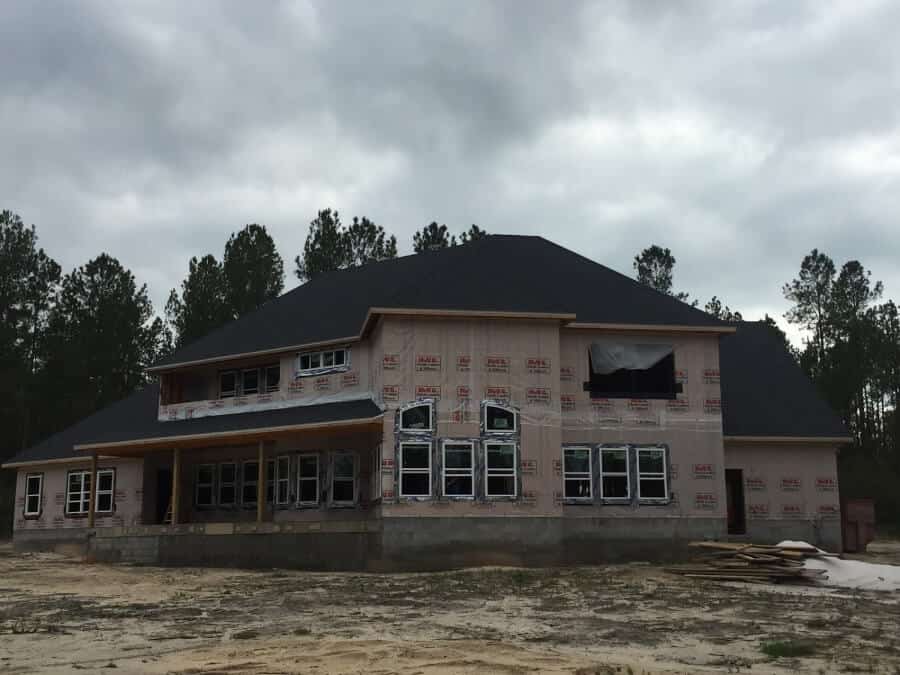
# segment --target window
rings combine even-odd
[[[91,480],[89,471],[78,471],[68,473],[66,501],[66,513],[70,515],[87,514],[89,510],[90,496],[90,486]]]
[[[484,417],[484,428],[486,432],[497,432],[514,433],[517,431],[518,417],[516,413],[513,409],[495,404],[485,403],[483,411]]]
[[[426,442],[400,442],[399,492],[401,497],[431,497],[431,444]]]
[[[485,496],[490,497],[515,497],[517,493],[516,486],[516,445],[512,443],[486,442],[485,447]]]
[[[298,503],[301,505],[316,505],[319,501],[319,459],[317,454],[304,454],[299,456],[298,465]]]
[[[338,349],[310,352],[300,354],[298,358],[298,375],[315,374],[324,369],[342,369],[346,367],[349,361],[347,347]]]
[[[279,505],[284,505],[289,503],[290,497],[289,491],[290,483],[290,456],[279,456],[276,460],[276,471],[275,478],[276,482],[275,499],[275,503]]]
[[[249,369],[242,372],[242,395],[254,395],[259,393],[259,369]]]
[[[335,453],[332,457],[333,462],[332,467],[332,503],[337,504],[352,504],[356,502],[355,485],[355,456],[351,453]]]
[[[638,498],[642,500],[664,500],[668,499],[666,469],[666,449],[661,447],[654,448],[637,448]]]
[[[590,500],[592,496],[592,472],[591,449],[587,447],[568,447],[563,449],[563,463],[564,495],[565,499],[577,499]]]
[[[237,375],[236,371],[227,371],[219,373],[219,398],[229,398],[237,395]]]
[[[280,365],[271,365],[263,368],[263,377],[264,381],[263,385],[265,393],[270,393],[277,392],[280,388],[280,380],[281,370]]]
[[[401,409],[400,414],[400,431],[431,431],[433,428],[433,404],[429,401],[410,404]]]
[[[474,497],[474,446],[473,442],[443,441],[443,496],[458,497]]]
[[[276,481],[275,479],[276,471],[275,459],[269,459],[266,463],[266,495],[265,500],[267,504],[274,504]]]
[[[383,450],[382,444],[380,442],[376,448],[373,469],[371,473],[372,479],[371,494],[374,501],[382,498],[382,472]]]
[[[232,462],[220,464],[219,469],[219,495],[218,504],[221,506],[233,506],[236,502],[236,484],[237,473],[236,464]]]
[[[243,470],[242,480],[241,497],[242,504],[248,505],[257,503],[258,478],[259,464],[255,459],[248,461],[244,461],[242,466]]]
[[[601,447],[599,452],[600,462],[600,481],[601,499],[607,500],[616,499],[626,500],[630,499],[630,476],[628,456],[628,448],[624,447]]]
[[[97,475],[96,501],[95,510],[99,513],[107,513],[113,511],[114,497],[114,470],[109,469],[105,470],[98,470]]]
[[[625,344],[600,341],[592,343],[588,353],[590,380],[585,385],[591,396],[613,398],[619,397],[648,398],[675,398],[676,393],[681,392],[681,385],[675,382],[675,364],[672,346],[663,344]]]
[[[215,464],[202,464],[197,467],[195,494],[195,501],[196,505],[201,507],[214,505],[214,488]]]
[[[24,516],[35,516],[40,515],[42,503],[42,492],[43,474],[38,473],[36,474],[27,474],[25,480],[25,497]]]

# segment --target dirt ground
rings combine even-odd
[[[659,567],[643,564],[536,570],[497,568],[440,573],[383,575],[107,566],[51,554],[15,554],[8,545],[0,545],[0,672],[7,673],[196,673],[342,673],[355,674],[568,673],[572,674],[740,672],[765,673],[900,672],[900,595],[769,585],[715,584],[667,574]],[[770,659],[760,649],[769,640],[802,644],[811,655]],[[900,563],[900,542],[876,543],[865,559]]]

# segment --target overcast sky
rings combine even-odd
[[[412,233],[434,219],[458,232],[474,222],[494,233],[540,234],[629,275],[634,254],[654,242],[671,248],[677,259],[675,287],[706,300],[715,293],[750,319],[786,311],[780,287],[796,274],[803,255],[816,246],[840,263],[857,258],[885,283],[886,295],[900,300],[900,2],[654,2],[427,2],[215,3],[5,2],[0,6],[0,204],[37,226],[42,246],[68,270],[104,250],[113,254],[147,284],[159,312],[170,288],[179,285],[191,255],[221,254],[229,233],[252,221],[268,226],[290,271],[317,209],[332,206],[346,219],[364,214],[398,236],[401,253],[410,253]]]

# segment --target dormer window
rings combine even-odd
[[[433,403],[430,401],[420,401],[408,405],[400,410],[400,431],[429,432],[433,430]]]
[[[641,398],[674,399],[681,390],[681,385],[675,382],[675,366],[673,346],[668,344],[634,344],[609,341],[594,341],[588,350],[589,370],[589,381],[584,384],[584,389],[597,398]]]
[[[303,353],[298,356],[297,371],[297,376],[310,375],[317,375],[331,370],[346,369],[349,363],[349,356],[347,347],[346,348],[334,349]]]
[[[513,408],[496,403],[485,402],[483,405],[483,419],[484,431],[487,433],[516,433],[518,430],[518,414]]]

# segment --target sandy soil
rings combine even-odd
[[[397,673],[427,675],[469,673],[566,673],[582,675],[721,672],[784,673],[880,672],[900,674],[900,595],[767,585],[716,584],[670,575],[658,567],[642,564],[542,570],[480,569],[434,574],[372,575],[88,565],[75,559],[49,554],[14,554],[8,546],[0,546],[0,673],[122,672],[127,673]],[[762,642],[799,639],[813,649],[810,657],[769,659],[759,650]],[[882,562],[900,552],[900,542],[869,558]]]

